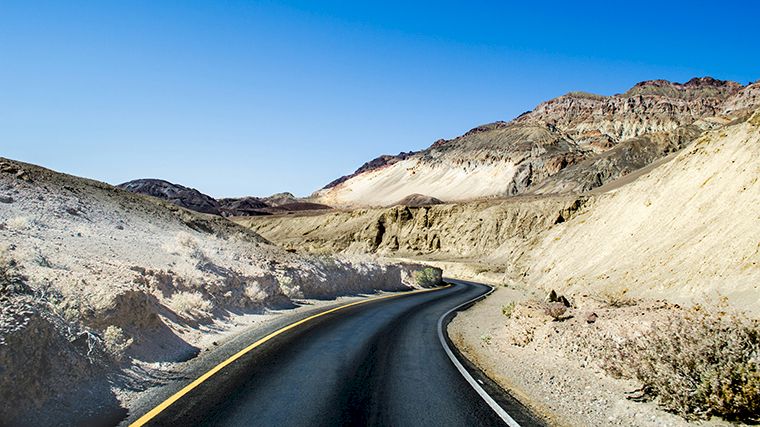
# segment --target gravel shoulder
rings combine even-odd
[[[536,296],[522,289],[501,287],[497,289],[490,297],[458,315],[449,326],[449,335],[460,351],[488,375],[529,408],[546,419],[553,426],[599,426],[622,425],[651,426],[736,425],[717,419],[694,423],[660,409],[654,402],[636,402],[625,397],[641,387],[636,381],[612,378],[583,349],[583,329],[595,328],[599,331],[614,334],[623,324],[634,328],[646,321],[635,318],[640,310],[647,313],[642,319],[657,315],[657,305],[643,305],[625,310],[606,310],[586,300],[575,319],[564,322],[552,322],[550,318],[526,312],[515,314],[520,320],[508,319],[502,312],[504,306],[514,301],[521,307]],[[600,319],[594,324],[587,324],[581,313],[585,313],[586,309],[596,311]],[[529,343],[522,341],[527,330],[531,335]]]

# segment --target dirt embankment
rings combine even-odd
[[[760,111],[747,120],[706,134],[677,156],[634,181],[595,198],[593,208],[583,210],[567,222],[554,225],[520,249],[504,287],[485,302],[458,316],[449,327],[458,345],[485,370],[539,411],[565,425],[686,425],[687,420],[662,410],[663,406],[688,418],[706,418],[709,425],[727,424],[715,415],[734,416],[741,420],[757,418],[760,371],[756,354],[760,345],[757,318],[760,314],[760,236],[757,231],[760,207]],[[551,288],[567,295],[572,305],[554,320],[542,298]]]
[[[229,329],[239,316],[294,306],[294,301],[385,290],[401,290],[416,286],[414,272],[422,267],[389,263],[370,256],[321,256],[293,254],[273,245],[255,233],[219,217],[195,213],[151,197],[133,194],[101,183],[65,175],[15,161],[0,158],[0,373],[0,393],[3,397],[0,419],[4,425],[81,424],[87,422],[113,423],[124,415],[121,398],[161,382],[163,369],[170,363],[194,357],[201,349],[206,336]]]
[[[295,215],[248,218],[233,218],[236,222],[249,227],[271,241],[288,249],[313,253],[369,253],[392,257],[502,265],[507,261],[512,250],[552,225],[566,221],[588,203],[588,198],[568,195],[547,197],[520,197],[479,201],[462,204],[449,204],[419,207],[398,206],[391,208],[338,211],[323,214]]]

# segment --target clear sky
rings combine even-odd
[[[298,1],[53,1],[49,2],[0,0],[0,155],[115,184],[135,178],[156,177],[191,186],[214,196],[266,195],[283,190],[304,196],[378,155],[425,148],[437,139],[454,137],[481,123],[510,119],[542,101],[576,89],[608,95],[624,91],[638,81],[657,78],[679,81],[705,75],[747,83],[760,78],[760,6],[755,2],[642,1],[630,2],[522,2]]]

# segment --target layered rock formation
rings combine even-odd
[[[383,156],[364,165],[352,175],[338,179],[312,196],[317,202],[346,207],[388,206],[411,194],[420,193],[449,202],[496,196],[509,196],[534,192],[540,193],[584,192],[605,184],[680,149],[704,132],[724,125],[758,103],[757,84],[744,87],[737,83],[704,77],[694,79],[682,84],[658,80],[641,82],[622,95],[603,96],[574,92],[546,102],[510,122],[498,122],[478,127],[453,140],[439,140],[426,150],[394,156]]]
[[[334,212],[328,214],[273,218],[241,219],[242,223],[282,246],[316,252],[377,253],[388,256],[463,263],[502,273],[499,278],[532,288],[550,287],[575,292],[629,289],[633,295],[662,297],[681,302],[727,295],[732,303],[758,313],[757,284],[760,279],[757,222],[760,218],[760,111],[703,134],[683,149],[605,185],[588,195],[532,195],[421,207],[402,206]],[[618,144],[623,147],[645,138],[638,137]]]

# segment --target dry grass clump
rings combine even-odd
[[[720,310],[706,310],[702,307],[696,306],[685,312],[680,310],[653,324],[648,333],[615,346],[606,356],[606,366],[613,374],[636,378],[643,383],[643,391],[656,398],[666,408],[687,418],[706,418],[714,415],[730,419],[756,420],[760,415],[760,323],[739,314],[730,314]]]
[[[133,339],[127,336],[121,328],[114,325],[110,325],[105,330],[103,334],[103,343],[106,350],[114,359],[121,360],[127,348],[133,343]]]
[[[598,293],[596,297],[597,300],[609,307],[617,308],[636,305],[637,300],[629,295],[626,287],[621,289],[606,289]]]
[[[193,319],[200,319],[208,317],[212,307],[211,301],[206,300],[200,292],[176,292],[167,302],[167,306],[174,312],[182,317]]]

